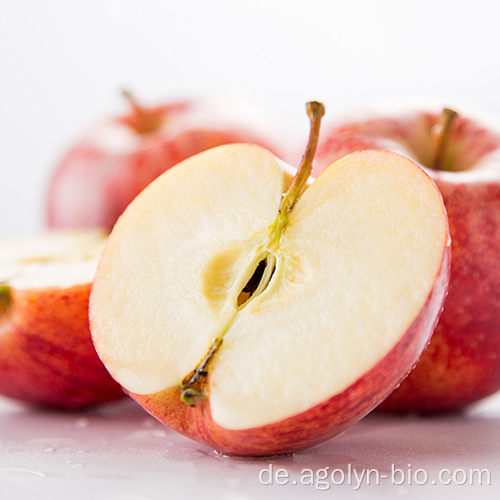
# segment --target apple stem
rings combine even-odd
[[[152,112],[140,105],[134,97],[127,89],[122,90],[122,95],[127,99],[131,106],[135,116],[134,119],[130,125],[137,133],[142,134],[157,131],[161,124],[158,118],[158,114]]]
[[[441,116],[441,121],[434,131],[435,143],[435,148],[433,162],[433,168],[437,170],[447,170],[447,165],[446,158],[449,142],[449,140],[453,125],[458,117],[458,113],[450,108],[443,108]]]
[[[310,131],[307,146],[299,167],[287,191],[282,198],[276,219],[271,226],[269,230],[269,239],[268,248],[272,249],[278,245],[281,233],[288,222],[289,213],[293,208],[300,196],[313,168],[313,161],[319,138],[319,133],[321,120],[325,113],[325,109],[322,103],[316,101],[306,102],[306,109],[310,122]]]
[[[312,171],[314,155],[316,151],[319,138],[319,131],[322,117],[324,116],[325,110],[323,103],[312,101],[306,104],[306,109],[310,122],[310,132],[306,149],[297,172],[293,179],[289,188],[282,200],[280,205],[279,212],[286,215],[290,212],[298,199],[303,188]]]
[[[10,302],[11,298],[11,294],[10,287],[4,283],[0,283],[0,316],[5,313]]]

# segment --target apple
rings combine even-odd
[[[113,117],[95,126],[78,140],[63,156],[51,176],[48,189],[47,216],[48,226],[52,228],[73,228],[93,226],[111,228],[125,208],[145,186],[166,170],[182,160],[207,149],[223,144],[239,142],[253,142],[272,147],[271,141],[264,141],[249,124],[242,119],[236,120],[227,112],[215,109],[207,102],[188,100],[147,107],[139,105],[129,92],[123,92],[130,102],[131,110],[127,115]]]
[[[448,214],[452,241],[452,259],[449,292],[442,314],[429,347],[416,367],[402,384],[379,408],[387,411],[429,413],[458,411],[500,390],[500,133],[488,121],[469,117],[448,108],[425,111],[410,110],[392,114],[377,114],[332,125],[319,146],[313,175],[318,175],[335,159],[353,151],[376,147],[399,152],[419,163],[434,180],[442,193]]]
[[[66,410],[78,410],[126,396],[119,385],[112,379],[100,361],[92,344],[88,322],[88,303],[91,283],[99,257],[107,237],[104,232],[95,229],[76,231],[52,231],[39,234],[5,238],[0,241],[0,394],[42,407]]]
[[[100,260],[91,293],[89,311],[92,336],[97,352],[110,373],[141,406],[172,429],[224,453],[241,456],[268,456],[293,452],[323,442],[358,421],[389,394],[414,365],[428,341],[437,320],[447,288],[450,248],[446,214],[439,191],[422,169],[404,157],[389,152],[369,151],[348,156],[333,165],[312,184],[307,184],[324,109],[319,102],[306,105],[312,126],[307,149],[297,172],[260,146],[244,144],[221,146],[187,159],[158,178],[133,201],[114,227]]]

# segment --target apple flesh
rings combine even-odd
[[[42,407],[69,410],[78,410],[123,397],[124,393],[119,386],[110,376],[98,358],[91,340],[88,322],[88,303],[91,283],[100,253],[106,239],[105,233],[95,230],[77,232],[49,232],[39,235],[5,238],[0,243],[0,394]]]
[[[393,153],[372,151],[343,158],[307,187],[322,106],[311,102],[308,107],[312,125],[308,150],[297,174],[266,150],[254,145],[226,145],[189,158],[161,176],[138,196],[115,225],[101,258],[90,298],[91,331],[96,350],[111,374],[141,406],[174,430],[227,454],[247,456],[266,456],[294,452],[325,441],[358,421],[386,397],[410,370],[426,346],[440,312],[447,287],[450,249],[446,214],[439,191],[427,175],[411,161]]]
[[[162,105],[145,107],[141,106],[126,93],[132,104],[130,113],[112,118],[96,125],[67,150],[55,168],[49,183],[47,220],[50,228],[106,227],[110,230],[127,205],[153,180],[170,167],[195,154],[218,145],[240,142],[254,142],[273,148],[274,142],[264,140],[256,128],[241,120],[237,121],[222,111],[217,112],[208,104],[198,101],[180,101]]]
[[[353,151],[377,147],[399,152],[418,162],[435,181],[441,192],[448,212],[453,254],[449,290],[442,314],[430,344],[416,367],[400,386],[379,408],[388,411],[430,413],[460,410],[500,390],[500,157],[500,134],[474,120],[446,108],[444,111],[410,112],[396,116],[380,115],[332,126],[319,146],[313,175],[318,175],[335,159]]]

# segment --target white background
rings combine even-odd
[[[44,226],[46,188],[50,172],[66,147],[88,127],[104,116],[125,111],[119,89],[127,87],[148,104],[190,94],[244,99],[268,110],[290,134],[290,141],[297,141],[308,132],[303,103],[313,98],[325,102],[329,118],[375,102],[424,100],[471,108],[500,119],[500,1],[379,0],[311,1],[277,0],[195,1],[141,0],[43,0],[2,1],[0,13],[0,236],[36,231]],[[194,497],[242,500],[253,498],[306,498],[316,491],[311,488],[266,488],[258,484],[258,471],[270,462],[237,461],[220,457],[156,424],[135,406],[104,409],[86,416],[26,412],[4,400],[0,402],[0,496],[5,499],[38,498],[132,500]],[[417,421],[372,417],[322,446],[272,463],[296,472],[303,467],[347,467],[390,469],[391,464],[424,468],[435,475],[441,468],[491,468],[492,488],[412,486],[363,488],[357,492],[347,486],[322,493],[321,499],[342,496],[361,498],[471,498],[497,498],[500,470],[500,398],[466,417]]]
[[[329,118],[369,103],[414,99],[427,99],[454,106],[464,105],[500,117],[500,28],[500,2],[459,0],[445,1],[351,0],[347,1],[243,0],[233,1],[99,0],[18,0],[0,5],[0,164],[2,192],[0,198],[0,236],[35,231],[44,225],[46,188],[50,172],[66,147],[89,126],[105,116],[126,110],[118,91],[126,86],[147,104],[186,95],[225,96],[242,99],[267,109],[289,133],[292,142],[308,133],[303,104],[312,98],[325,102]]]

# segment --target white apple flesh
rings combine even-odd
[[[401,381],[417,360],[429,340],[446,294],[449,266],[449,238],[446,214],[439,191],[429,177],[411,161],[392,153],[372,151],[353,155],[336,163],[306,189],[311,157],[307,154],[294,180],[270,152],[253,145],[222,146],[188,159],[161,176],[133,201],[113,229],[99,264],[90,299],[91,332],[97,352],[114,378],[149,412],[176,431],[231,455],[266,456],[296,451],[320,443],[352,425],[370,411]]]
[[[74,232],[49,232],[37,235],[6,238],[0,242],[0,394],[38,406],[67,410],[78,410],[121,398],[124,394],[120,387],[110,376],[96,354],[91,340],[88,322],[88,302],[91,284],[99,256],[106,240],[106,234],[97,230]]]
[[[434,180],[442,193],[449,218],[453,254],[449,290],[442,313],[431,342],[415,369],[401,385],[380,407],[386,411],[430,413],[458,411],[500,390],[500,128],[483,118],[472,118],[445,108],[424,112],[413,109],[392,114],[381,113],[331,126],[319,147],[313,175],[318,175],[335,159],[353,151],[376,147],[399,152],[418,162]]]

